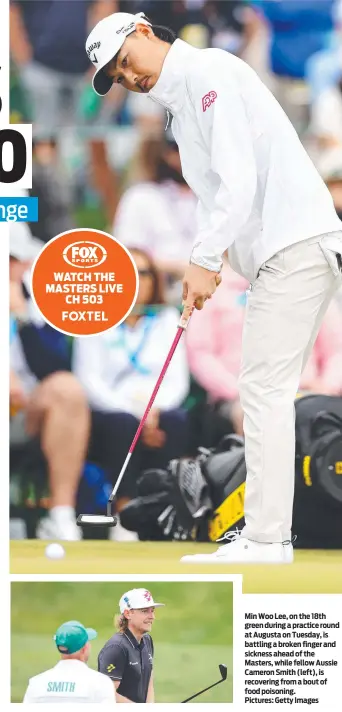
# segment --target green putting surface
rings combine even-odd
[[[136,586],[149,588],[156,601],[166,603],[165,608],[156,609],[156,618],[152,631],[155,649],[154,673],[156,702],[179,702],[220,679],[219,663],[227,664],[228,670],[227,680],[193,702],[232,702],[232,654],[233,636],[232,585],[228,583],[186,582],[139,582],[135,584],[131,582],[32,583],[12,582],[11,591],[12,605],[11,622],[12,702],[22,702],[29,678],[56,664],[59,655],[52,638],[58,626],[66,620],[77,619],[87,626],[95,628],[100,636],[92,642],[90,666],[97,670],[97,654],[104,643],[114,632],[113,621],[119,599],[124,592]]]
[[[10,569],[13,574],[29,573],[46,574],[122,574],[223,573],[243,573],[243,593],[342,593],[342,551],[308,550],[296,550],[294,564],[281,566],[267,565],[230,566],[221,564],[213,565],[190,565],[180,563],[180,557],[186,554],[215,551],[217,544],[211,544],[164,542],[141,542],[119,543],[104,541],[83,541],[63,544],[66,554],[63,560],[49,560],[44,554],[47,542],[36,540],[11,541],[10,548]]]

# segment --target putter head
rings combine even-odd
[[[219,664],[219,668],[222,679],[222,680],[226,680],[227,678],[227,666],[223,664]]]
[[[115,516],[107,515],[92,515],[80,514],[77,519],[77,526],[98,526],[112,527],[116,526],[117,522],[117,518]]]

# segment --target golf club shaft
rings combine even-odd
[[[176,334],[156,384],[145,411],[138,427],[124,463],[109,499],[107,507],[107,512],[110,517],[111,514],[111,504],[114,499],[130,460],[132,454],[134,450],[149,413],[151,409],[168,368],[181,337],[189,322],[193,312],[193,308],[187,320],[181,317]]]
[[[200,695],[216,686],[225,681],[222,679],[217,682],[204,689],[193,695],[185,700],[182,701],[182,703],[186,703],[186,702],[190,701]]]

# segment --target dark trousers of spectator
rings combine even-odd
[[[190,412],[190,432],[191,442],[190,449],[191,455],[195,455],[198,447],[216,448],[224,437],[230,434],[234,434],[234,428],[231,416],[231,402],[227,400],[221,400],[213,404],[208,402],[202,402],[196,405]]]
[[[136,481],[144,470],[152,468],[165,468],[171,459],[178,458],[188,454],[188,416],[187,411],[180,409],[161,412],[159,427],[167,436],[163,447],[153,449],[145,446],[141,438],[137,443],[128,467],[118,491],[118,497],[131,499],[137,495]],[[88,460],[101,466],[107,473],[110,480],[114,485],[127,455],[139,424],[138,419],[129,413],[122,412],[106,413],[95,411],[92,415],[92,429]]]

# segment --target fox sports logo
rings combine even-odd
[[[86,268],[98,267],[107,259],[107,251],[103,246],[95,242],[89,241],[80,241],[71,244],[66,247],[63,252],[63,258],[70,266],[83,269]]]

